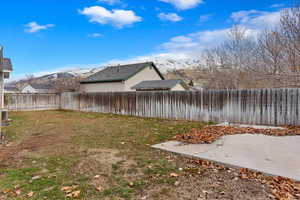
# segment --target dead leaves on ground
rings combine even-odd
[[[29,192],[26,196],[30,198],[33,197],[34,193],[35,192],[30,191],[32,192]]]
[[[170,173],[170,177],[178,177],[179,175],[175,173]]]
[[[221,137],[226,135],[245,134],[261,134],[273,136],[289,136],[300,135],[300,127],[287,126],[285,129],[265,129],[245,128],[225,126],[209,126],[202,129],[193,129],[186,133],[177,135],[176,138],[179,141],[183,142],[196,144],[197,143],[212,143]],[[239,178],[244,179],[256,181],[269,187],[272,193],[271,198],[279,200],[287,200],[300,199],[300,183],[287,178],[279,177],[273,177],[267,176],[259,172],[255,172],[247,169],[241,169],[239,172]],[[211,162],[207,161],[197,160],[191,160],[192,163],[200,165],[206,168],[209,168],[215,170],[221,170],[226,169],[224,166],[215,164]]]
[[[75,185],[73,186],[65,186],[61,188],[61,192],[62,191],[66,193],[66,197],[69,198],[79,198],[81,193],[81,191],[79,190],[75,190],[79,187]]]
[[[254,181],[258,182],[269,187],[271,192],[270,198],[278,200],[289,200],[300,199],[300,182],[296,182],[290,179],[281,177],[273,177],[265,175],[262,173],[254,171],[247,169],[240,169],[238,173],[237,174],[238,178]],[[221,165],[219,165],[209,161],[197,160],[190,160],[189,163],[192,163],[216,171],[221,170],[231,170]]]
[[[284,200],[299,199],[300,199],[300,183],[287,178],[279,177],[272,177],[264,175],[263,174],[259,172],[255,172],[247,169],[241,169],[240,172],[240,177],[243,179],[247,179],[254,180],[263,184],[267,185],[270,189],[272,193],[274,199]]]
[[[1,191],[0,189],[0,194],[6,195],[10,195],[8,194],[18,197],[23,197],[21,196],[25,197],[26,196],[28,198],[32,198],[34,196],[34,192],[32,191],[26,194],[24,194],[24,193],[20,187],[19,186],[15,186],[14,189],[8,189]]]
[[[19,186],[15,186],[14,189],[9,189],[1,191],[0,189],[0,198],[1,196],[1,194],[6,195],[13,195],[17,197],[24,197],[31,198],[36,194],[32,191],[28,192],[27,194],[22,191],[22,190]],[[69,198],[79,198],[81,193],[81,191],[77,189],[79,187],[75,185],[73,186],[65,186],[61,188],[61,191],[65,193],[67,195],[64,197]],[[1,200],[1,198],[0,199]]]
[[[241,127],[221,126],[208,126],[202,129],[192,129],[186,133],[176,135],[176,140],[187,143],[197,144],[200,143],[201,144],[205,143],[209,144],[214,142],[220,138],[221,137],[226,135],[247,134],[260,134],[272,136],[291,136],[300,135],[300,127],[288,126],[284,128],[286,129],[260,129],[245,127]]]

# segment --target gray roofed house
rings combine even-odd
[[[139,83],[132,87],[132,89],[134,89],[137,91],[154,91],[161,90],[176,91],[180,91],[189,90],[189,88],[188,86],[183,80],[179,79],[173,79],[169,80],[161,80],[147,81],[143,81]]]
[[[4,88],[5,93],[19,93],[19,90],[16,86],[12,85],[5,85]]]
[[[10,71],[11,73],[12,69],[11,59],[7,58],[3,58],[3,65],[2,63],[3,70],[8,71]]]
[[[9,58],[4,58],[3,55],[3,48],[4,47],[0,46],[0,72],[3,72],[4,74],[4,78],[9,78],[10,71],[11,72],[13,71],[11,61]]]
[[[33,84],[29,84],[24,87],[21,91],[21,93],[55,93],[55,90],[54,90],[52,85],[48,84],[37,84],[31,83]]]
[[[134,91],[131,87],[142,81],[149,80],[164,80],[163,76],[153,62],[144,62],[146,63],[141,63],[122,65],[108,67],[92,75],[81,81],[80,86],[80,90],[83,92],[93,93],[94,92],[104,92],[127,91]]]
[[[109,82],[114,82],[125,81],[147,67],[152,66],[157,73],[161,76],[161,79],[165,79],[164,78],[155,65],[151,62],[147,62],[145,63],[141,63],[124,65],[112,66],[106,68],[94,74],[82,81],[80,82],[83,83],[90,83]]]

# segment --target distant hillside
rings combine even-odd
[[[8,85],[12,85],[21,88],[28,84],[32,83],[39,84],[48,84],[46,85],[52,84],[55,90],[61,90],[65,89],[70,90],[77,90],[79,82],[83,79],[101,70],[106,67],[106,66],[102,66],[97,68],[83,69],[68,70],[61,72],[54,73],[48,74],[42,76],[36,77],[32,75],[29,75],[25,78],[21,80],[8,83]],[[163,74],[165,74],[167,79],[174,78],[181,78],[189,82],[190,78],[187,73],[185,76],[178,74],[175,77],[173,71],[184,70],[190,71],[188,69],[192,70],[192,69],[200,66],[200,60],[193,60],[183,59],[179,60],[171,59],[154,58],[151,62],[154,62]],[[126,64],[124,63],[111,63],[107,66],[111,66],[121,64]],[[150,61],[149,60],[139,61],[140,62]],[[193,74],[192,71],[190,74]],[[129,62],[132,63],[134,62]]]

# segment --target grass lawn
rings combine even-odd
[[[192,164],[186,158],[152,149],[151,145],[170,140],[178,133],[186,132],[192,128],[200,128],[206,124],[197,122],[177,121],[157,119],[150,119],[106,114],[63,111],[43,111],[39,112],[21,112],[9,113],[13,121],[12,125],[4,130],[9,143],[5,146],[0,146],[0,199],[83,199],[87,200],[102,199],[216,199],[268,199],[268,189],[260,184],[246,180],[238,179],[235,171],[227,169],[215,170]]]

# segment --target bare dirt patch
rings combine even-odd
[[[110,174],[112,171],[112,165],[124,160],[126,159],[119,156],[118,155],[119,151],[111,149],[110,150],[106,149],[89,149],[84,152],[84,157],[86,157],[75,166],[72,169],[73,172],[81,174],[96,175],[100,173],[106,174]]]
[[[148,199],[154,199],[169,200],[178,199],[185,200],[192,199],[201,200],[230,199],[238,199],[253,200],[251,199],[261,200],[268,199],[268,194],[265,188],[260,184],[250,184],[246,182],[238,180],[232,180],[229,176],[225,178],[226,174],[218,174],[221,176],[213,176],[211,175],[203,177],[199,176],[193,177],[182,177],[177,180],[179,182],[178,186],[171,187],[167,185],[163,185],[157,186],[146,191],[140,195],[137,199],[145,198]]]
[[[125,156],[120,154],[119,150],[109,149],[89,149],[85,151],[84,150],[83,155],[80,155],[84,158],[70,170],[73,173],[77,173],[88,176],[90,179],[90,184],[99,190],[107,189],[112,186],[115,182],[111,176],[115,174],[122,174],[125,180],[130,181],[134,177],[138,176],[137,172],[133,174],[131,170],[130,171],[131,167],[135,165],[134,161],[129,159]]]
[[[61,149],[58,147],[63,147],[66,151],[66,147],[69,142],[68,141],[69,138],[62,134],[48,134],[44,135],[40,135],[32,136],[28,138],[23,141],[16,143],[11,143],[5,146],[0,147],[0,168],[2,168],[13,165],[14,164],[20,163],[22,158],[28,154],[33,153],[43,153],[41,152],[48,153],[56,153]]]

